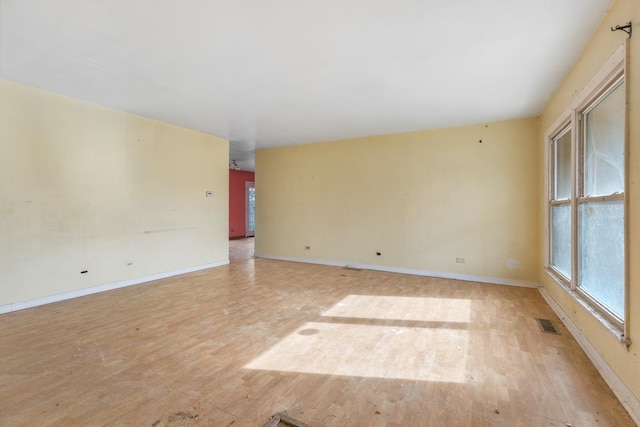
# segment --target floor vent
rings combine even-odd
[[[283,413],[276,413],[271,419],[264,427],[310,427],[310,426]]]
[[[547,319],[544,319],[536,318],[536,320],[542,332],[547,333],[559,335],[559,333],[551,321]]]

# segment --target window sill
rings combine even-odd
[[[559,286],[562,289],[574,299],[581,306],[602,324],[602,326],[617,338],[619,342],[628,346],[632,343],[630,337],[625,337],[623,328],[618,324],[610,319],[595,308],[591,302],[579,293],[571,289],[569,283],[562,277],[555,272],[550,266],[545,267],[545,271],[549,277],[553,279]]]

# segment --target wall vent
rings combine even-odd
[[[547,333],[559,335],[559,333],[556,329],[551,320],[547,319],[536,318],[536,320],[542,332]]]

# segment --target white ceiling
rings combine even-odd
[[[535,116],[566,73],[608,8],[610,0],[334,0],[312,1],[290,0],[0,0],[0,77],[223,137],[231,141],[231,159],[238,159],[243,169],[252,169],[253,151],[257,148],[322,141]]]

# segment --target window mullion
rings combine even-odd
[[[582,131],[580,124],[579,116],[575,109],[571,113],[571,123],[574,130],[572,134],[571,151],[571,169],[574,173],[571,173],[571,274],[570,289],[575,290],[578,283],[578,205],[577,201],[578,197],[578,188],[580,180],[581,168],[579,165],[578,159],[581,151],[579,150],[578,145]]]
[[[630,110],[629,106],[630,94],[630,84],[625,84],[624,140],[624,223],[624,263],[625,267],[624,280],[624,297],[625,301],[624,305],[623,332],[622,340],[628,347],[631,343],[629,327],[630,313],[630,253],[629,244],[630,240],[629,219],[629,197],[626,197],[630,187],[630,164],[629,160],[630,156]],[[631,75],[630,71],[630,41],[626,39],[624,47],[623,71],[625,80]]]

